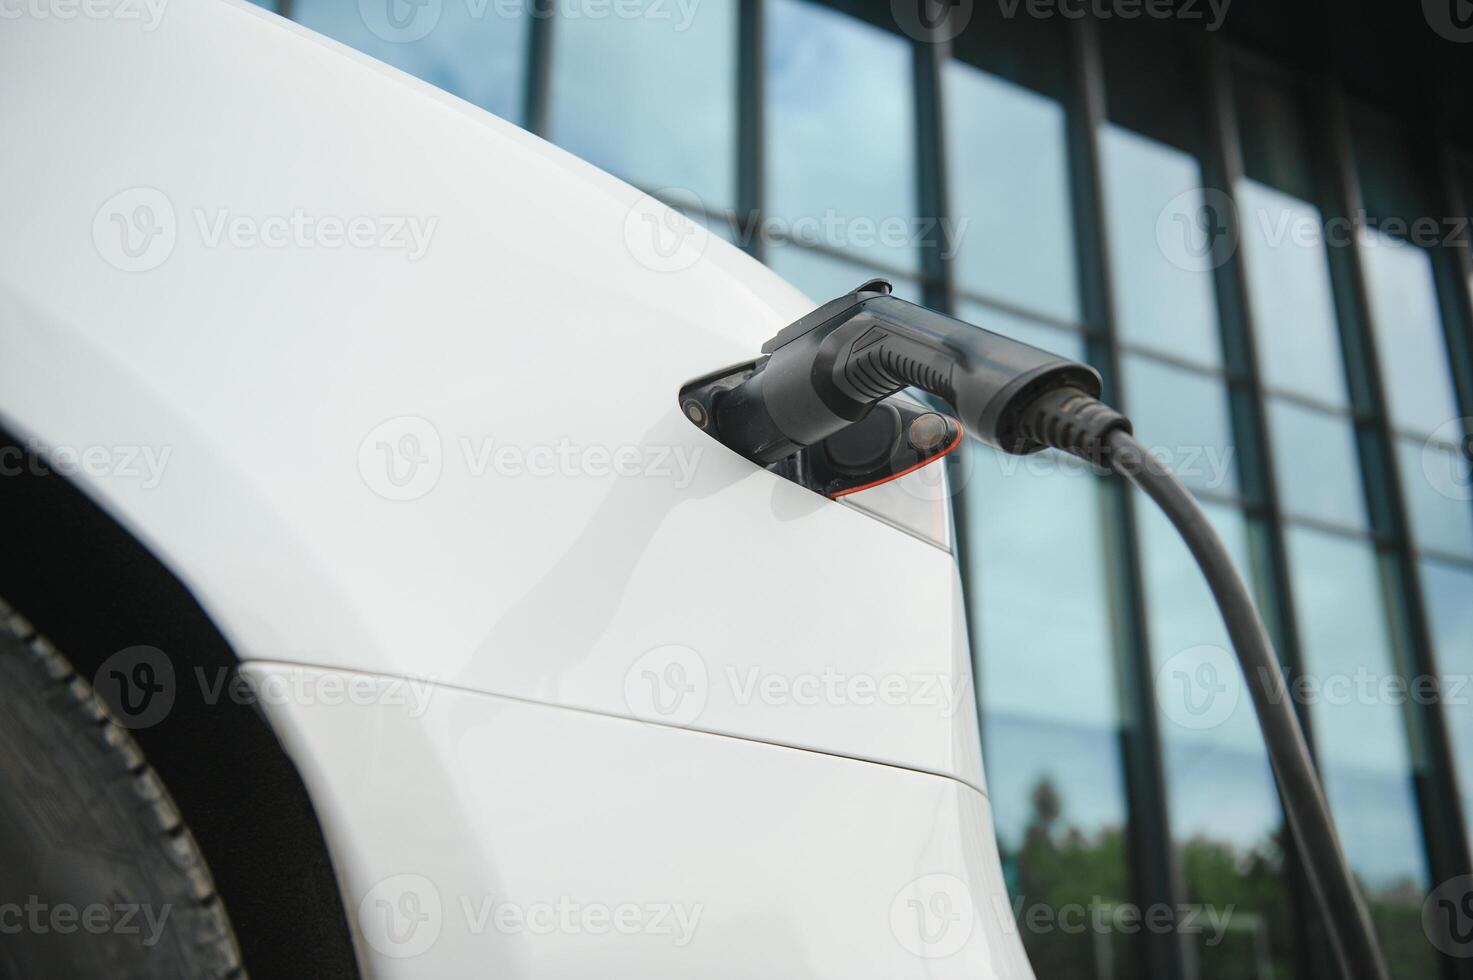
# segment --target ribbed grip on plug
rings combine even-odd
[[[881,327],[874,327],[854,345],[853,352],[843,365],[843,377],[859,397],[875,400],[891,395],[910,385],[932,393],[952,404],[956,398],[948,373],[931,364],[926,356],[932,351],[915,349],[915,344],[906,338],[891,335]]]
[[[1055,388],[1041,395],[1023,410],[1019,426],[1021,433],[1037,443],[1076,455],[1105,470],[1110,466],[1109,434],[1118,430],[1132,432],[1130,420],[1121,413],[1076,387]]]

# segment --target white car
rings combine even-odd
[[[22,807],[0,810],[0,930],[0,973],[193,976],[266,975],[361,973],[377,977],[1030,977],[1001,875],[980,759],[968,649],[939,466],[834,501],[750,463],[690,423],[678,398],[688,381],[742,360],[814,304],[752,259],[637,191],[520,129],[278,17],[236,0],[174,0],[153,27],[128,20],[22,16],[0,30],[0,201],[0,425],[5,431],[0,595],[14,608],[0,642],[0,794]],[[90,680],[113,709],[108,722],[86,686]]]
[[[970,433],[1009,452],[1062,448],[1128,478],[1160,504],[1201,563],[1245,668],[1301,858],[1346,977],[1380,979],[1386,972],[1343,854],[1275,658],[1246,588],[1192,497],[1131,437],[1129,420],[1100,403],[1092,370],[893,298],[879,281],[820,306],[678,212],[501,120],[240,0],[53,0],[6,8],[0,39],[0,802],[0,976],[112,977],[752,978],[1031,978],[994,843],[941,458]],[[947,401],[960,419],[903,397],[909,385]]]

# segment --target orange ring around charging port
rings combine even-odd
[[[957,435],[949,445],[935,455],[884,478],[860,486],[847,489],[831,495],[829,499],[837,500],[841,497],[867,490],[893,481],[940,460],[947,456],[959,446],[965,437],[965,429],[960,420],[947,415],[955,422],[957,427]]]

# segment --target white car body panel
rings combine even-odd
[[[714,236],[650,254],[638,236],[669,215],[638,191],[503,121],[266,12],[235,0],[173,0],[152,31],[126,21],[16,19],[0,31],[0,179],[8,225],[0,235],[0,424],[52,456],[98,449],[166,461],[156,479],[109,464],[68,474],[188,585],[243,660],[422,680],[480,695],[472,740],[504,729],[512,739],[499,772],[567,748],[521,738],[553,717],[592,740],[575,758],[627,740],[651,768],[695,765],[703,746],[729,754],[712,768],[755,805],[721,814],[685,803],[728,834],[756,831],[802,774],[835,791],[831,821],[841,823],[844,793],[884,810],[890,785],[909,787],[908,817],[871,813],[802,865],[837,922],[891,886],[890,877],[852,896],[842,877],[885,854],[887,876],[925,868],[997,888],[957,570],[936,525],[917,535],[777,478],[718,445],[682,417],[675,396],[687,380],[751,358],[762,342],[813,304],[768,270]],[[426,751],[424,783],[391,794],[437,793],[456,806],[464,839],[440,839],[444,853],[555,852],[568,838],[498,839],[538,830],[526,813],[496,824],[475,820],[476,793],[454,732],[376,712],[330,724],[282,707],[272,711],[320,809],[344,821],[326,831],[345,880],[357,888],[402,856],[367,808],[384,784],[344,785],[342,768],[383,766],[412,782],[415,760],[337,731],[382,723]],[[251,244],[219,229],[299,213],[313,218],[434,221],[422,256],[389,247]],[[770,902],[743,940],[766,966],[797,954],[807,975],[856,976],[853,945],[799,937]],[[743,862],[709,855],[691,871],[756,903],[771,879],[742,879]],[[603,761],[564,775],[566,788],[522,776],[551,806],[591,800]],[[1027,977],[1016,939],[983,930],[986,960],[998,976]],[[578,465],[544,476],[501,472],[491,455],[504,446],[526,466],[576,448]],[[627,866],[613,862],[588,881],[602,887],[640,870],[638,854],[657,846],[647,827]],[[564,963],[587,964],[575,944],[518,960],[556,976]],[[933,960],[909,956],[886,976],[951,976]],[[823,793],[805,795],[802,833],[822,836]],[[886,513],[915,512],[891,487],[867,492]],[[117,248],[143,227],[166,230],[133,256]],[[439,956],[468,970],[474,944],[453,942]],[[608,473],[617,453],[639,453],[639,476]],[[464,872],[531,873],[523,865],[467,862]],[[770,871],[779,867],[785,830],[772,825]],[[960,837],[937,851],[931,835],[942,824]]]
[[[344,896],[361,956],[375,977],[698,978],[804,977],[855,980],[913,977],[989,980],[1029,976],[1003,884],[987,802],[980,793],[951,779],[718,736],[441,688],[365,708],[323,699],[271,697],[272,690],[323,690],[323,671],[260,662],[248,669],[273,722],[303,766],[345,867]],[[343,684],[375,680],[344,675]]]

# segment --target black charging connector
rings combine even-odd
[[[866,418],[874,407],[906,386],[921,389],[951,404],[972,436],[1011,454],[1053,448],[1082,457],[1102,471],[1122,474],[1158,504],[1182,536],[1203,572],[1241,662],[1288,820],[1311,887],[1322,906],[1342,978],[1387,980],[1388,974],[1367,910],[1348,865],[1303,732],[1291,703],[1277,695],[1284,683],[1277,657],[1249,593],[1227,551],[1189,491],[1134,439],[1128,418],[1100,401],[1100,378],[1093,369],[893,297],[888,282],[874,280],[823,306],[783,330],[762,347],[765,357],[710,394],[710,416],[700,404],[701,420],[722,442],[751,459],[768,466],[833,437]]]
[[[972,436],[1012,453],[1031,452],[1046,448],[1029,426],[1024,410],[1045,392],[1069,388],[1098,397],[1101,379],[1091,368],[891,296],[889,284],[877,279],[823,306],[781,331],[762,348],[766,357],[748,379],[723,394],[714,404],[715,433],[729,446],[765,465],[819,442],[862,419],[878,402],[910,386],[929,392],[951,404]]]

